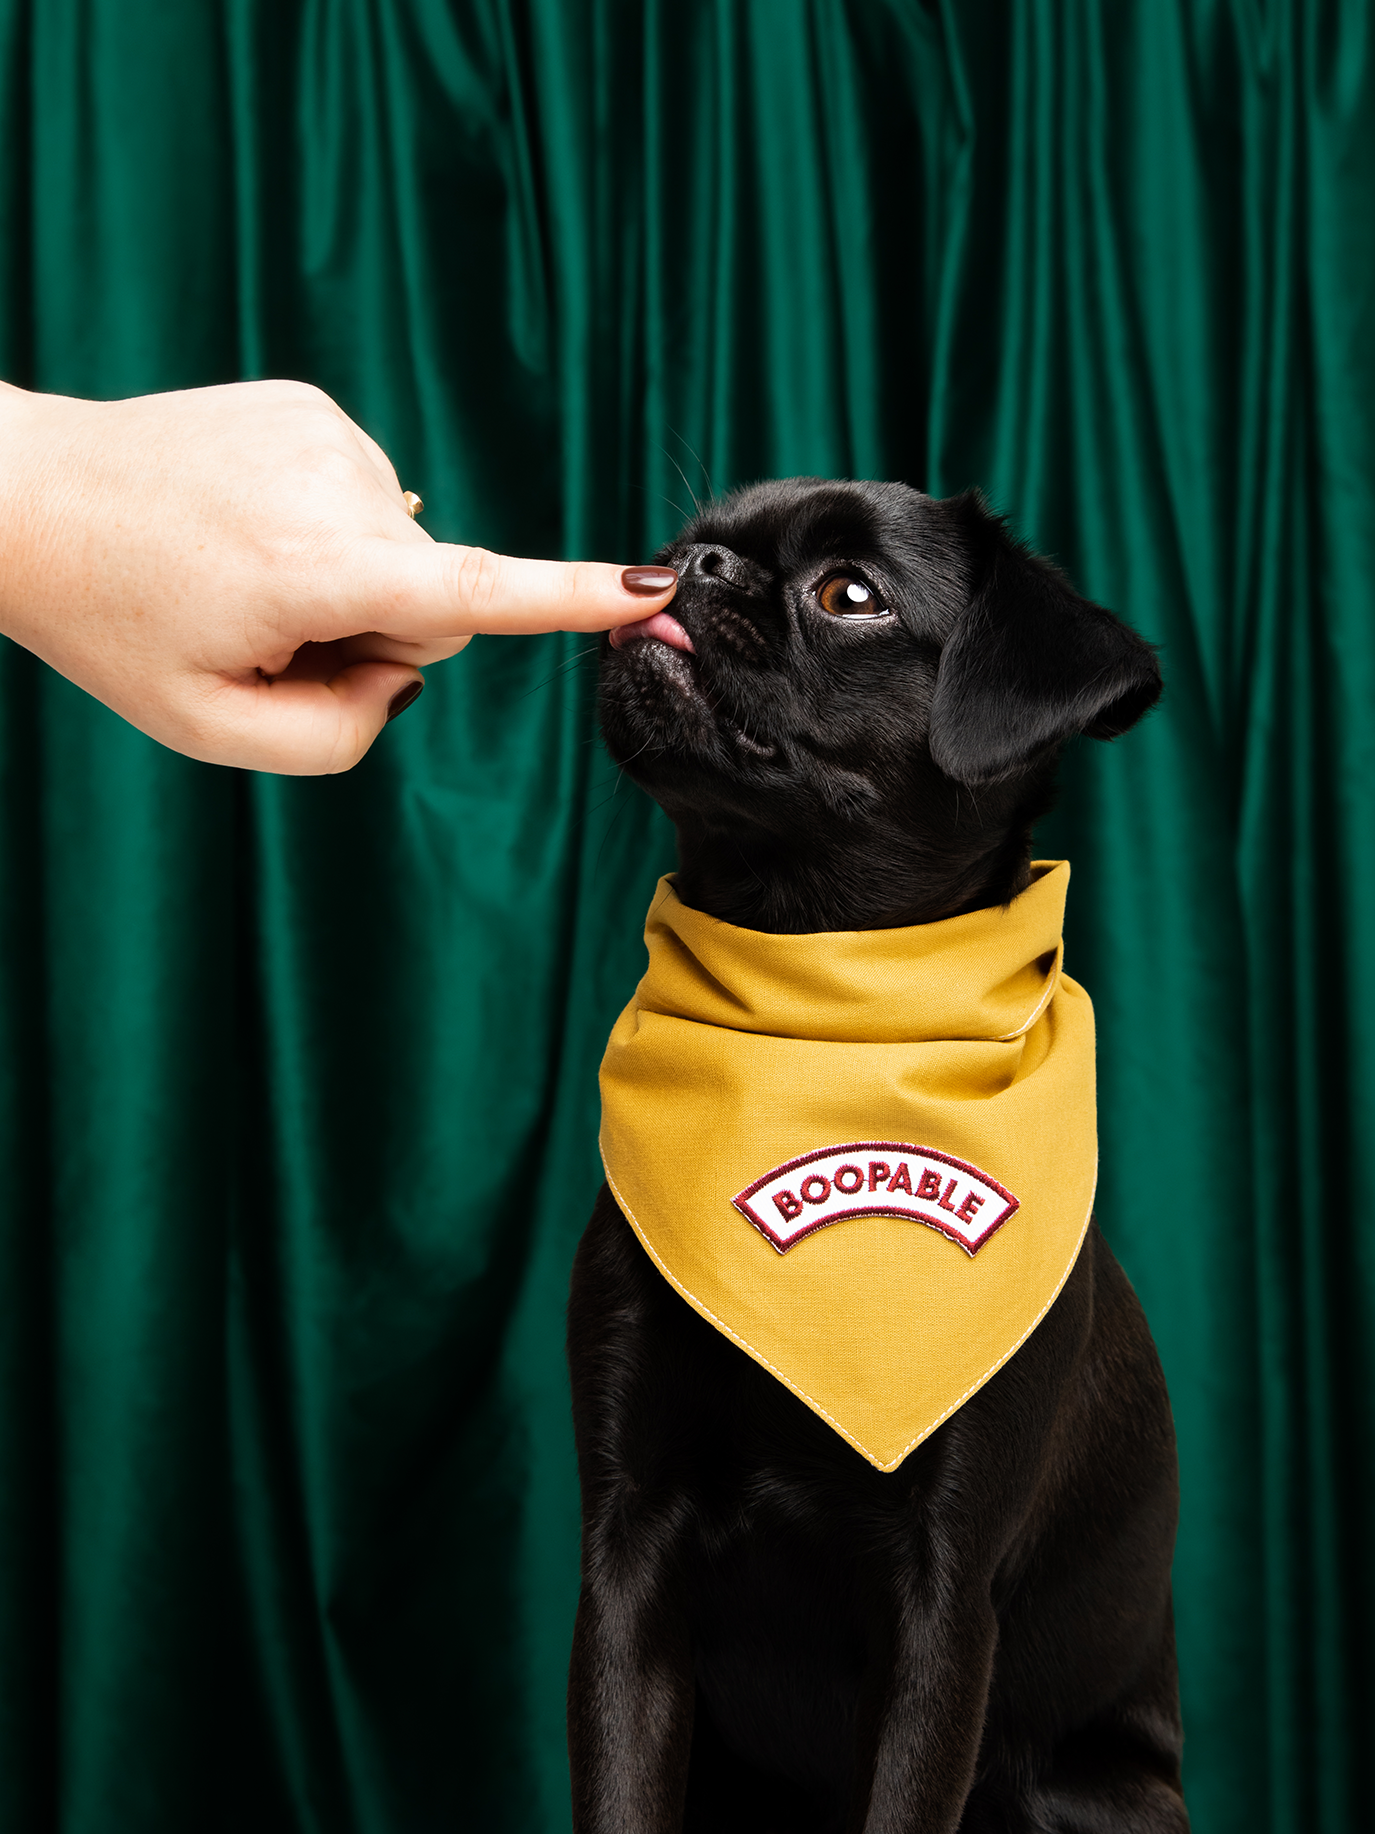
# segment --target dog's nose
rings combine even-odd
[[[752,583],[750,564],[723,544],[695,544],[675,552],[674,564],[683,580],[708,581],[714,580],[747,591]]]

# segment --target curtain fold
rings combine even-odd
[[[1185,1489],[1176,1583],[1190,1804],[1200,1834],[1355,1834],[1370,1691],[1375,1239],[1361,1149],[1375,1098],[1375,973],[1365,942],[1375,895],[1375,248],[1368,233],[1375,155],[1369,8],[1354,0],[0,0],[0,374],[33,387],[106,397],[257,375],[297,375],[325,387],[390,451],[435,535],[523,552],[646,558],[703,493],[769,474],[901,477],[941,495],[976,483],[1025,535],[1162,647],[1166,701],[1120,746],[1076,746],[1043,845],[1074,860],[1068,949],[1100,1015],[1101,1221],[1144,1299],[1172,1384]],[[607,1029],[638,975],[642,913],[672,841],[659,814],[605,764],[595,739],[591,642],[478,639],[353,774],[319,782],[246,777],[171,757],[11,646],[0,666],[0,1827],[24,1834],[179,1834],[210,1819],[268,1834],[387,1834],[467,1826],[546,1834],[568,1825],[561,1700],[577,1573],[577,1502],[560,1339],[568,1265],[597,1185],[595,1069]]]

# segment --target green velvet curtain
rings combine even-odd
[[[976,482],[1082,585],[1162,645],[1163,709],[1118,748],[1081,747],[1044,846],[1074,859],[1070,953],[1101,1020],[1102,1218],[1147,1304],[1175,1397],[1185,1492],[1176,1581],[1192,1809],[1200,1834],[1353,1834],[1370,1810],[1359,1758],[1371,1716],[1375,1242],[1363,1133],[1375,1088],[1375,502],[1375,95],[1368,0],[0,0],[0,374],[40,388],[108,396],[273,373],[318,381],[388,447],[436,534],[531,552],[645,558],[698,491],[772,473],[904,477],[940,494]],[[577,1508],[560,1347],[564,1280],[597,1181],[595,1068],[605,1031],[638,973],[640,916],[670,843],[658,814],[602,762],[593,734],[591,645],[558,638],[477,642],[349,777],[315,782],[246,777],[173,758],[13,648],[1,657],[0,1826],[9,1834],[410,1834],[458,1827],[541,1834],[567,1826],[561,1695],[576,1576]]]

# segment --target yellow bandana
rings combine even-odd
[[[1093,1017],[1087,993],[1061,972],[1061,932],[1069,865],[1038,863],[1031,886],[1010,905],[903,929],[787,936],[740,929],[686,908],[663,879],[646,922],[649,969],[613,1030],[601,1068],[602,1153],[611,1190],[656,1266],[695,1309],[792,1390],[879,1469],[892,1470],[1010,1358],[1044,1316],[1073,1266],[1091,1214],[1097,1168]]]

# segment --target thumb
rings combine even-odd
[[[364,756],[386,723],[412,704],[425,685],[419,670],[404,663],[378,661],[353,663],[325,681],[281,677],[237,685],[226,690],[201,725],[201,741],[193,753],[206,761],[283,775],[321,775],[347,771]]]
[[[561,562],[513,557],[459,545],[373,538],[366,572],[369,628],[414,639],[434,639],[479,633],[524,634],[548,631],[599,631],[648,617],[667,606],[678,584],[676,571],[666,567],[625,567],[597,562]]]

